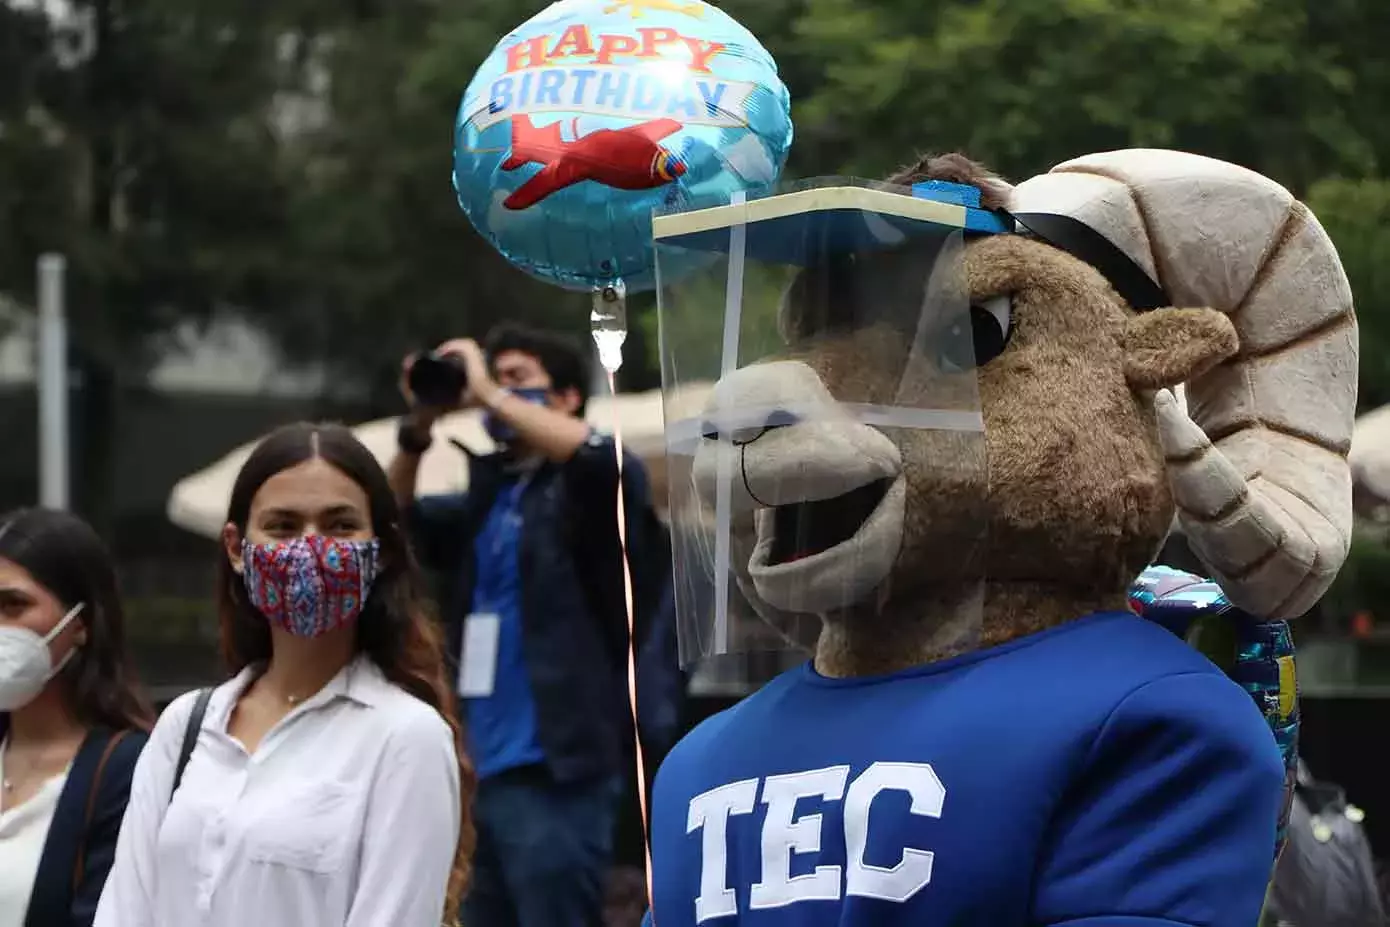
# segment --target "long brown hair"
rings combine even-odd
[[[242,467],[233,486],[227,518],[244,538],[252,501],[262,485],[278,473],[317,457],[345,474],[366,491],[372,523],[381,548],[380,569],[357,625],[356,652],[365,653],[394,684],[434,708],[452,729],[459,768],[463,812],[458,846],[448,892],[446,915],[452,920],[468,881],[475,836],[471,810],[477,775],[462,747],[452,689],[447,680],[441,631],[425,591],[420,572],[402,531],[400,512],[383,470],[369,451],[343,425],[299,423],[279,428],[260,443]],[[272,650],[270,628],[265,618],[249,602],[240,578],[225,555],[219,558],[217,587],[222,655],[231,674],[239,673],[247,666],[268,661]]]
[[[149,730],[154,715],[143,694],[129,656],[125,634],[125,617],[112,557],[100,537],[83,519],[64,511],[27,507],[0,517],[0,557],[25,570],[67,610],[82,605],[76,619],[86,630],[86,643],[77,649],[59,676],[74,715],[83,726],[122,730]]]

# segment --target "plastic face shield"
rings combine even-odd
[[[687,668],[722,656],[724,682],[743,672],[755,682],[811,655],[825,624],[853,640],[909,640],[934,652],[974,646],[979,637],[986,543],[986,457],[975,360],[976,340],[991,337],[989,312],[970,303],[962,254],[969,235],[1004,231],[999,216],[980,210],[974,188],[932,182],[909,188],[840,179],[808,181],[766,198],[656,216],[654,221],[668,470],[681,662]]]

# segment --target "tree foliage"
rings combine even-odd
[[[282,169],[269,106],[284,81],[277,18],[257,5],[179,0],[74,0],[61,20],[0,7],[0,43],[13,90],[0,99],[0,189],[0,289],[24,304],[33,300],[35,257],[50,249],[68,255],[72,357],[83,384],[75,419],[79,449],[75,482],[82,507],[99,523],[111,495],[111,458],[120,427],[121,385],[142,380],[173,325],[183,319],[202,320],[224,305],[290,306],[279,283],[289,228],[286,205],[290,180]]]
[[[231,307],[267,325],[294,357],[335,363],[347,376],[374,378],[386,403],[400,354],[451,335],[477,334],[504,317],[585,330],[585,299],[536,282],[512,268],[475,234],[454,201],[449,175],[454,117],[463,89],[499,36],[541,8],[542,2],[406,0],[75,0],[71,7],[94,35],[88,48],[34,12],[0,3],[0,290],[23,304],[32,298],[33,258],[47,248],[69,253],[78,359],[97,380],[140,380],[173,323]],[[1344,254],[1356,291],[1363,327],[1363,393],[1376,402],[1390,401],[1384,254],[1390,127],[1370,101],[1390,90],[1390,67],[1379,46],[1390,23],[1390,5],[1364,0],[866,0],[729,0],[722,4],[772,51],[793,94],[796,137],[788,175],[883,174],[926,150],[962,150],[1018,179],[1085,152],[1128,146],[1175,146],[1235,161],[1271,175],[1311,201]],[[632,385],[651,385],[657,367],[651,297],[634,300]],[[113,410],[96,406],[85,428]]]
[[[301,353],[311,351],[351,372],[375,371],[383,387],[391,387],[400,356],[452,336],[476,335],[503,318],[564,325],[578,332],[588,313],[583,300],[530,279],[512,268],[477,236],[453,198],[450,175],[454,112],[470,75],[518,13],[514,7],[499,3],[449,5],[417,0],[397,0],[365,15],[341,20],[319,37],[326,50],[321,63],[332,76],[327,98],[332,119],[319,130],[305,134],[296,153],[304,169],[293,201],[305,310],[270,321]]]
[[[964,150],[1013,176],[1025,176],[1083,152],[1128,147],[1175,147],[1207,153],[1253,167],[1299,190],[1328,172],[1368,170],[1375,166],[1374,152],[1352,127],[1355,81],[1331,45],[1313,43],[1302,0],[1178,0],[1162,3],[1122,0],[932,0],[916,3],[809,0],[793,26],[792,46],[825,62],[822,83],[802,91],[797,124],[821,142],[810,151],[818,171],[835,164],[881,174],[922,149]]]
[[[232,5],[155,0],[138,3],[89,0],[73,4],[69,21],[51,24],[31,13],[20,16],[23,41],[18,55],[5,57],[25,90],[9,104],[0,150],[5,176],[5,207],[0,213],[0,233],[5,243],[0,287],[21,298],[32,299],[33,259],[45,249],[67,252],[74,278],[73,329],[82,351],[123,372],[141,373],[159,347],[158,338],[180,319],[205,316],[222,305],[275,303],[288,226],[285,204],[291,180],[282,169],[268,104],[282,85],[275,20]]]

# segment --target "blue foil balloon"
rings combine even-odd
[[[747,30],[724,12],[699,0],[559,0],[503,38],[477,71],[462,100],[455,127],[453,182],[460,205],[478,231],[515,265],[542,279],[572,289],[590,290],[621,281],[630,293],[654,287],[651,227],[653,211],[726,204],[738,192],[754,199],[775,187],[792,141],[789,96],[771,56]]]

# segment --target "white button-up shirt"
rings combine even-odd
[[[176,798],[169,800],[177,758],[196,694],[184,694],[163,713],[137,766],[114,863],[95,918],[95,927],[438,927],[446,919],[445,896],[460,831],[461,803],[457,760],[450,728],[435,710],[389,682],[369,659],[360,656],[317,694],[294,709],[267,733],[253,755],[227,733],[228,715],[255,674],[249,669],[215,690]]]

